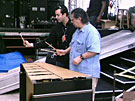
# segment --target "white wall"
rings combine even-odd
[[[120,2],[120,7],[118,8],[123,9],[129,9],[131,7],[135,6],[135,0],[120,0],[119,4]]]
[[[65,5],[68,9],[68,1],[70,0],[64,0]]]
[[[77,7],[78,7],[82,8],[86,11],[89,5],[90,0],[77,0]]]
[[[122,9],[129,9],[131,7],[135,6],[135,0],[113,0],[115,1],[119,1],[119,8]],[[84,10],[88,10],[87,9],[89,5],[90,0],[77,0],[77,7],[83,8]],[[65,0],[65,4],[68,8],[68,1],[70,0]],[[117,13],[117,12],[113,7],[112,11],[113,10],[112,12]],[[116,6],[117,6],[117,5],[116,4]],[[109,10],[109,12],[110,12],[110,11]]]
[[[91,0],[77,0],[77,7],[83,8],[85,11],[88,7],[89,5],[89,1]],[[65,0],[64,3],[65,1],[65,6],[68,7],[68,1],[70,0]]]
[[[129,9],[129,7],[131,7],[135,6],[135,0],[119,0],[119,8],[122,9]],[[80,7],[86,10],[89,5],[90,0],[77,0],[77,7]],[[113,0],[116,1],[118,0]],[[67,0],[67,1],[68,1],[69,0]]]

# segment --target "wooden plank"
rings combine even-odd
[[[26,70],[27,73],[31,73],[38,72],[46,72],[46,70],[44,69],[35,69],[31,70]]]
[[[61,79],[61,78],[55,75],[41,75],[37,76],[29,76],[31,80],[46,80],[57,79]]]
[[[28,74],[29,76],[36,75],[34,76],[39,75],[51,75],[53,73],[47,72],[37,72],[33,73],[30,73]]]
[[[91,76],[87,75],[77,72],[66,69],[53,65],[45,63],[27,63],[23,64],[23,65],[28,75],[30,75],[30,79],[34,80],[47,79],[70,79],[82,77],[86,78],[84,77],[89,77]],[[37,67],[39,69],[28,69],[29,67],[32,68],[33,65],[34,67],[35,68]],[[46,75],[43,75],[43,71],[45,74]],[[49,75],[52,74],[54,75]],[[48,76],[47,74],[48,72]],[[34,76],[31,76],[32,75]]]
[[[72,78],[85,77],[91,77],[88,75],[77,72],[73,71],[63,68],[53,65],[45,63],[39,63],[38,65],[42,66],[44,68],[49,71],[50,71],[55,74],[63,78],[64,79]]]

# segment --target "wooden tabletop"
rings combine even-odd
[[[24,63],[23,66],[26,71],[28,76],[29,76],[31,80],[35,80],[50,79],[58,79],[62,80],[66,79],[70,79],[84,77],[82,78],[91,77],[88,75],[73,71],[63,68],[53,65],[45,63]]]

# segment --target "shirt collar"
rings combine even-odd
[[[84,32],[84,29],[82,29],[78,28],[78,32]]]
[[[84,34],[86,27],[87,27],[89,23],[82,28],[83,29],[78,28],[78,32],[83,32]]]
[[[61,25],[65,28],[71,24],[71,20],[70,17],[65,27],[61,21]]]

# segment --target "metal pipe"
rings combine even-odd
[[[43,94],[37,95],[33,95],[33,98],[39,98],[48,97],[61,96],[65,95],[78,94],[88,93],[92,92],[92,89],[88,89],[90,90],[85,90],[73,91],[63,92],[55,93]]]

